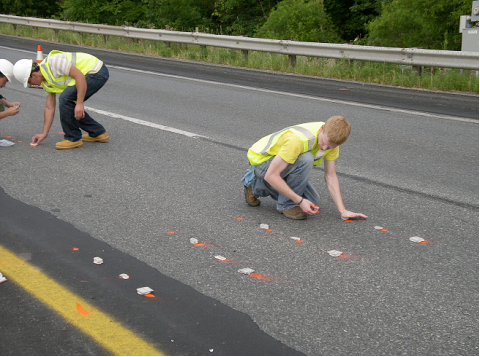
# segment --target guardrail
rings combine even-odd
[[[216,35],[197,32],[183,32],[154,29],[147,29],[124,26],[115,26],[64,21],[7,15],[0,14],[0,22],[9,23],[15,27],[21,25],[53,29],[56,33],[60,30],[103,35],[105,42],[108,36],[112,36],[159,41],[170,43],[180,43],[227,48],[241,50],[244,57],[248,56],[248,51],[257,51],[283,54],[289,56],[290,64],[295,67],[296,56],[306,56],[379,62],[411,66],[415,68],[428,67],[455,68],[475,70],[479,70],[479,52],[469,52],[407,48],[380,47],[339,44],[304,42],[284,40],[275,40],[234,36]]]

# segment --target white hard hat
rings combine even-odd
[[[5,59],[0,59],[0,71],[11,83],[11,81],[13,77],[13,64],[9,61]]]
[[[33,60],[29,59],[22,59],[18,61],[17,61],[13,67],[13,74],[17,80],[21,82],[24,85],[25,89],[28,85],[28,80],[30,76],[32,70],[32,66]]]

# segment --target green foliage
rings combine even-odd
[[[204,28],[213,26],[213,22],[210,17],[214,10],[214,2],[211,0],[143,0],[142,5],[144,12],[142,18],[136,22],[136,26],[143,27],[168,28],[173,30],[182,31],[192,31],[197,27]]]
[[[52,18],[58,15],[60,11],[60,1],[36,0],[2,0],[0,3],[0,13],[21,16],[45,18]]]
[[[380,14],[382,0],[324,0],[324,9],[331,17],[334,25],[339,29],[340,36],[347,41],[353,41],[366,35],[366,24],[371,20]]]
[[[214,9],[212,16],[217,26],[222,34],[231,35],[253,36],[258,25],[264,23],[273,8],[281,0],[219,0],[215,2]]]
[[[149,28],[170,29],[178,31],[193,31],[197,27],[203,32],[231,35],[247,36],[315,42],[352,42],[377,46],[410,47],[456,50],[461,49],[461,36],[458,32],[459,16],[471,14],[471,0],[258,0],[0,0],[0,13],[45,18],[59,18],[65,20],[114,25],[125,25]]]
[[[110,0],[65,0],[63,6],[63,17],[68,20],[95,23],[101,23],[113,25],[127,25],[140,27],[159,28],[167,28],[174,29],[178,31],[192,31],[198,26],[211,26],[212,22],[209,17],[213,11],[213,2],[209,0]]]
[[[461,36],[458,32],[459,21],[460,15],[470,14],[472,1],[468,0],[394,0],[384,4],[381,14],[367,25],[368,31],[368,44],[377,46],[400,47],[418,47],[430,49],[438,49],[459,50],[461,46]]]
[[[265,38],[302,41],[315,42],[342,42],[337,30],[334,26],[328,14],[326,14],[320,1],[318,0],[282,0],[271,13],[264,25],[257,31],[256,36]]]
[[[101,24],[122,25],[125,23],[135,23],[143,15],[143,11],[138,5],[138,1],[130,0],[112,0],[108,1],[100,0],[65,0],[63,6],[62,6],[64,10],[62,14],[63,17],[68,20]]]

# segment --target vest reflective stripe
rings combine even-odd
[[[40,70],[45,80],[46,85],[43,86],[46,92],[53,93],[60,93],[69,86],[75,85],[76,81],[68,75],[66,75],[56,78],[54,77],[49,65],[49,59],[54,55],[63,53],[67,56],[67,60],[70,62],[85,75],[98,63],[98,59],[95,57],[85,53],[72,53],[57,51],[54,50],[50,52],[48,56],[40,63]]]
[[[326,123],[320,122],[316,122],[312,123],[307,123],[288,127],[270,135],[266,136],[255,143],[248,151],[247,157],[252,165],[259,165],[274,156],[276,153],[270,151],[275,145],[281,136],[288,131],[290,131],[299,137],[303,142],[303,153],[311,151],[315,159],[314,165],[319,165],[322,161],[322,157],[330,150],[320,151],[316,143],[319,129]]]
[[[320,161],[322,157],[326,154],[328,150],[324,152],[319,150],[315,156],[315,161],[320,159]]]
[[[293,126],[284,129],[275,133],[271,135],[264,149],[259,152],[263,155],[268,155],[267,150],[270,149],[272,142],[276,136],[280,134],[280,135],[287,131],[292,129],[297,130],[303,134],[308,140],[308,146],[307,151],[311,151],[315,143],[316,137],[307,129],[300,126]]]
[[[48,62],[48,59],[52,53],[50,53],[46,61],[42,62],[39,66],[44,69],[48,77],[48,78],[47,82],[52,83],[50,84],[61,86],[68,85],[73,80],[72,78],[67,76],[62,76],[64,77],[68,77],[64,80],[62,81],[58,80],[55,80],[55,79],[47,66]],[[72,55],[71,61],[73,66],[76,66],[76,53],[72,53],[71,55]],[[67,58],[68,60],[68,56],[67,54]]]

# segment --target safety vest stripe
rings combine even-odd
[[[270,136],[268,141],[264,149],[263,149],[259,152],[263,155],[267,155],[267,152],[265,152],[269,149],[272,142],[275,136],[292,128],[294,128],[294,126],[290,127],[288,127],[281,130],[275,133],[274,133]]]
[[[259,152],[263,155],[268,155],[267,151],[270,147],[273,140],[277,135],[283,132],[285,132],[291,129],[294,129],[299,131],[307,137],[308,141],[308,151],[311,151],[315,142],[315,136],[307,129],[300,126],[292,126],[283,129],[271,135],[264,149]]]
[[[301,132],[307,137],[308,141],[308,151],[311,151],[315,142],[315,135],[314,135],[307,129],[300,126],[296,126],[295,129]]]
[[[47,58],[46,63],[41,65],[47,74],[51,83],[55,85],[68,85],[72,80],[72,78],[68,77],[66,80],[62,81],[55,82],[51,75],[49,70],[47,68],[46,64],[48,64],[49,58],[48,56]],[[73,52],[71,61],[73,66],[76,66],[76,52]]]
[[[322,158],[323,156],[326,152],[319,150],[316,155],[314,159],[315,159],[315,161]]]

